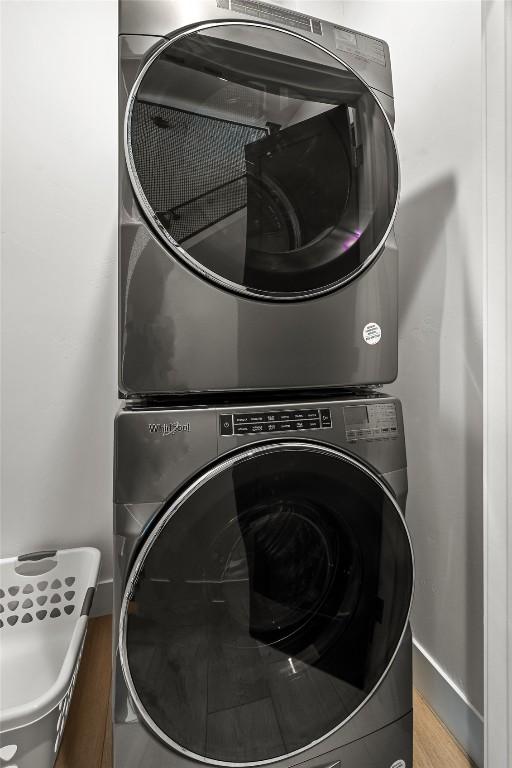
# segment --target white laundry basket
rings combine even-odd
[[[96,587],[100,560],[99,550],[92,548],[76,548],[66,550],[39,552],[0,560],[0,768],[52,768],[56,759],[77,674],[84,642],[89,612]]]

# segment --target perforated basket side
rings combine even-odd
[[[57,748],[61,737],[83,646],[88,614],[98,575],[100,555],[97,550],[90,548],[78,548],[15,558],[10,558],[0,561],[0,618],[2,622],[0,636],[3,640],[3,651],[0,664],[5,666],[2,688],[3,707],[0,711],[0,731],[7,731],[24,726],[29,727],[62,704],[52,734],[52,745]],[[25,678],[27,682],[26,702],[20,695],[20,682]],[[46,670],[41,668],[40,660],[47,658]]]
[[[29,624],[34,621],[39,622],[79,616],[89,588],[95,587],[97,575],[92,580],[88,570],[79,561],[91,551],[88,547],[82,549],[35,553],[15,558],[8,558],[0,561],[0,631],[12,629],[19,624]]]

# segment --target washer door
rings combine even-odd
[[[338,451],[314,443],[290,442],[259,445],[216,465],[197,480],[166,508],[143,544],[129,576],[121,612],[120,655],[125,679],[140,717],[155,734],[172,747],[205,762],[227,764],[258,764],[299,752],[341,726],[363,705],[386,673],[405,632],[412,597],[413,565],[409,536],[399,508],[384,484],[360,463]]]
[[[249,295],[278,299],[304,298],[335,289],[354,278],[378,256],[393,223],[398,197],[398,159],[389,120],[372,92],[355,73],[326,50],[292,32],[282,31],[260,24],[226,22],[183,33],[164,45],[146,65],[135,85],[129,101],[126,120],[127,161],[136,194],[149,220],[162,238],[195,270],[228,288]]]

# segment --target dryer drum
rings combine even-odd
[[[378,256],[393,223],[398,199],[398,160],[390,123],[373,93],[358,76],[334,56],[296,34],[257,24],[224,23],[197,29],[170,41],[145,67],[129,99],[126,126],[127,159],[136,194],[149,220],[161,238],[193,268],[236,291],[274,298],[310,295],[327,291],[352,279]]]
[[[233,765],[266,763],[301,751],[335,731],[351,718],[374,692],[394,659],[407,625],[413,589],[413,562],[409,536],[401,512],[389,489],[366,466],[340,451],[315,443],[292,441],[266,444],[244,450],[211,467],[165,506],[146,535],[127,581],[120,622],[120,655],[123,672],[133,701],[143,722],[165,743],[204,762]]]

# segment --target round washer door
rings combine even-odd
[[[130,96],[126,117],[126,157],[135,192],[148,220],[165,242],[190,266],[215,282],[242,294],[279,300],[307,298],[330,291],[353,279],[379,255],[393,222],[397,206],[399,179],[397,152],[390,123],[374,94],[347,65],[323,48],[297,34],[260,24],[229,22],[202,27],[176,36],[157,51],[145,66]]]
[[[153,733],[171,747],[204,762],[235,765],[264,763],[301,751],[343,725],[362,706],[385,675],[397,651],[407,625],[413,586],[413,559],[408,532],[398,506],[385,485],[363,465],[339,451],[313,443],[286,442],[261,445],[231,457],[207,471],[168,506],[144,541],[128,579],[121,612],[120,655],[125,678],[139,715]]]

